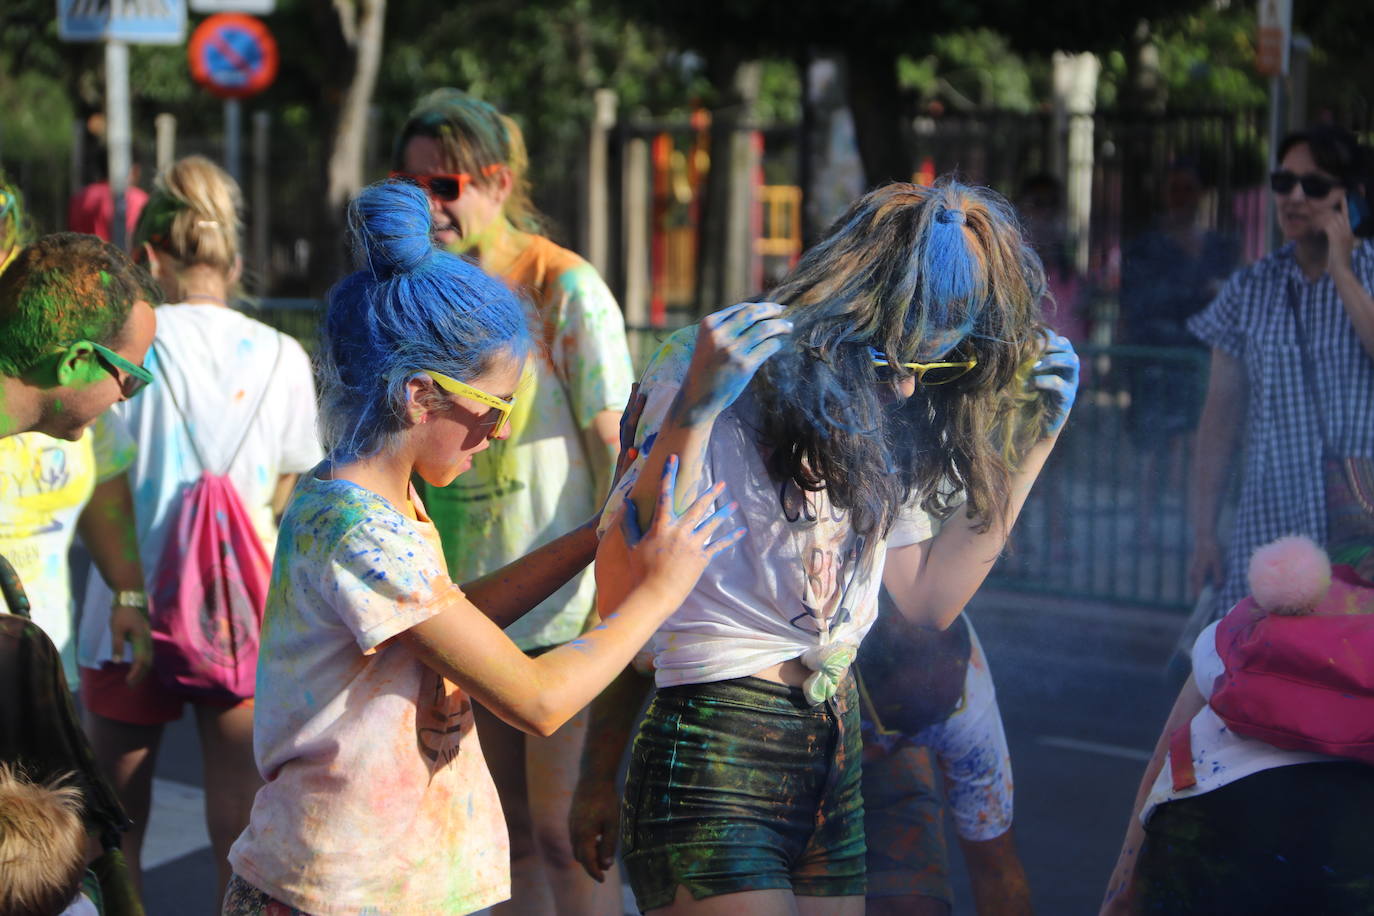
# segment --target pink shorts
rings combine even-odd
[[[80,697],[84,708],[108,719],[127,724],[147,726],[163,725],[178,720],[182,714],[184,704],[193,702],[208,706],[232,708],[242,705],[252,708],[252,698],[236,702],[193,701],[164,687],[155,674],[150,673],[138,684],[131,687],[125,681],[131,665],[118,663],[107,663],[100,669],[80,667]]]

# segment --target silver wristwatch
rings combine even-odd
[[[114,593],[112,607],[125,606],[147,611],[149,607],[149,601],[147,593],[142,590],[122,590]]]

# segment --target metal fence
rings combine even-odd
[[[989,580],[999,586],[1076,597],[1184,609],[1191,604],[1187,580],[1191,543],[1187,506],[1195,430],[1205,392],[1208,356],[1204,350],[1079,346],[1085,369],[1082,387],[1071,418],[1025,506],[1010,543]]]
[[[1085,369],[1082,388],[1072,417],[1027,502],[1006,552],[989,579],[998,587],[1179,609],[1188,606],[1187,577],[1190,543],[1186,504],[1195,426],[1205,390],[1207,363],[1205,350],[1080,346]],[[263,300],[250,314],[300,339],[309,352],[316,348],[320,304],[315,300]],[[641,368],[674,328],[632,328],[628,334],[637,368]]]

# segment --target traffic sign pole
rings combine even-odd
[[[131,161],[131,127],[128,73],[128,43],[179,44],[184,40],[186,13],[184,0],[143,0],[139,2],[124,0],[57,0],[58,35],[61,40],[72,42],[104,42],[105,48],[107,162],[113,205],[112,243],[121,248],[127,247],[126,197]]]
[[[131,168],[131,125],[128,74],[128,46],[124,41],[110,40],[105,43],[107,152],[108,177],[113,201],[111,241],[116,247],[127,251],[129,242],[126,224],[128,179]]]
[[[242,132],[241,103],[238,98],[226,98],[224,102],[224,151],[225,169],[236,183],[241,184],[241,146]]]

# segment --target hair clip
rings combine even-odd
[[[213,219],[207,220],[196,220],[197,227],[219,227],[219,222]]]
[[[936,215],[937,222],[948,223],[964,224],[967,220],[963,209],[950,208],[939,211]]]

